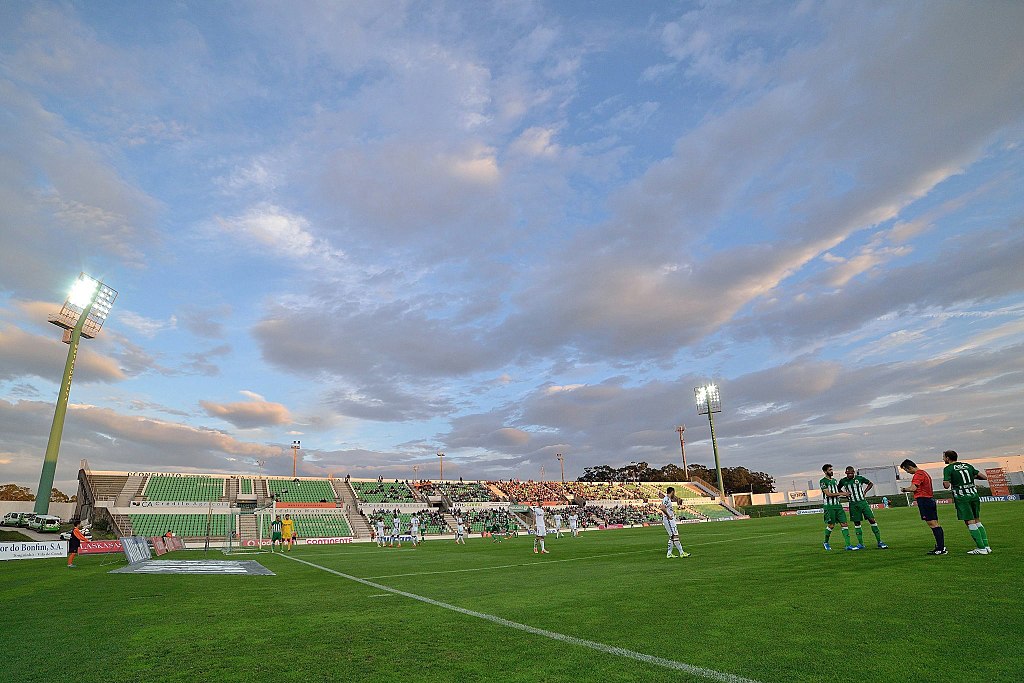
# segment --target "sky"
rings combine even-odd
[[[967,460],[1021,454],[1024,388],[1024,2],[316,2],[24,2],[0,2],[0,481],[36,487],[67,350],[47,316],[57,312],[81,270],[119,291],[101,335],[81,343],[57,470],[57,487],[71,491],[82,458],[95,470],[292,474],[292,441],[301,440],[300,476],[437,477],[441,451],[446,478],[557,479],[561,452],[567,480],[596,465],[680,463],[679,425],[689,463],[714,464],[709,424],[694,408],[694,386],[715,382],[723,400],[714,424],[722,464],[804,479],[828,463],[862,466],[933,460],[950,447]]]

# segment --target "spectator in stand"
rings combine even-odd
[[[174,534],[172,530],[168,529],[166,533],[162,536],[165,538],[173,538]]]
[[[89,540],[80,529],[80,520],[75,519],[69,542],[69,551],[67,563],[67,568],[76,568],[74,562],[82,542]]]

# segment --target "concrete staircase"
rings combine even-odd
[[[258,536],[258,522],[255,514],[242,514],[238,516],[239,528],[238,530],[240,542],[243,544],[247,541],[252,540],[257,540]]]
[[[127,480],[123,488],[115,500],[115,506],[121,508],[129,506],[131,500],[132,500],[141,493],[146,477],[141,475],[131,475]]]
[[[226,495],[224,499],[227,502],[236,503],[240,484],[237,478],[230,477],[226,479]]]
[[[371,527],[365,518],[359,513],[358,500],[351,486],[343,480],[331,479],[332,487],[336,495],[336,499],[346,510],[346,517],[355,538],[369,538],[371,534]]]

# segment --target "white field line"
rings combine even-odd
[[[637,554],[652,554],[656,552],[649,549],[617,552],[562,559],[553,559],[483,567],[432,571],[406,573],[363,577],[369,580],[456,573],[476,572],[537,565],[549,565],[555,563],[562,563],[582,561],[598,558]],[[687,544],[687,547],[703,546],[764,537],[791,533],[789,532],[777,532],[773,533],[696,543]]]
[[[485,613],[479,612],[393,588],[361,578],[353,576],[289,555],[284,555],[287,559],[304,564],[352,581],[380,590],[469,616],[485,620],[498,625],[601,652],[627,658],[665,668],[679,671],[722,683],[759,683],[758,681],[719,671],[655,656],[530,626]]]

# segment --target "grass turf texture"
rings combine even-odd
[[[950,556],[926,557],[933,537],[911,508],[878,511],[886,551],[871,546],[860,552],[823,551],[820,515],[681,526],[681,537],[692,558],[667,560],[663,528],[586,532],[576,539],[547,537],[550,555],[533,555],[530,536],[495,544],[475,536],[465,547],[434,539],[419,548],[383,549],[367,544],[295,548],[291,556],[390,587],[535,627],[761,681],[926,681],[952,678],[991,681],[1018,681],[1024,653],[1024,597],[1020,569],[1024,554],[1019,532],[1024,520],[1024,503],[983,504],[983,517],[995,550],[991,556],[967,556],[972,540],[949,506],[940,508]],[[260,560],[276,577],[113,575],[110,556],[80,556],[75,570],[65,569],[62,559],[0,562],[0,591],[8,632],[19,634],[19,647],[7,649],[0,661],[9,681],[148,681],[530,681],[703,681],[707,679],[528,633],[376,589],[276,555],[234,556]],[[178,552],[173,559],[203,558],[203,552]],[[67,673],[71,656],[79,662],[73,675]]]

